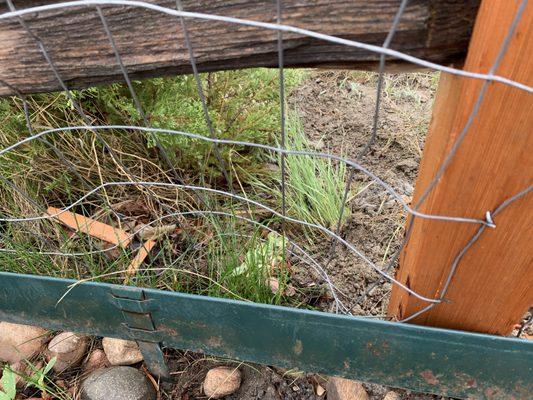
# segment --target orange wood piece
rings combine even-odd
[[[486,211],[493,210],[505,200],[533,184],[533,94],[498,83],[491,83],[475,120],[451,164],[420,210],[426,213],[484,219]],[[533,301],[533,213],[531,209],[533,198],[532,192],[511,205],[495,218],[496,229],[487,229],[462,259],[445,296],[451,303],[442,303],[412,321],[418,324],[506,335],[523,316]],[[416,218],[411,237],[401,256],[397,278],[416,292],[431,298],[439,296],[455,257],[478,229],[478,225],[452,222],[434,221]],[[451,148],[472,110],[483,82],[471,79],[442,75],[413,201],[415,205]],[[487,73],[493,63],[520,4],[519,0],[483,0],[477,19],[465,66],[466,70]],[[496,74],[533,86],[533,3],[529,2]],[[410,316],[428,304],[394,286],[388,313],[400,319]]]
[[[89,235],[113,244],[118,245],[124,248],[128,246],[132,239],[131,235],[125,231],[87,217],[74,213],[62,210],[54,207],[48,207],[47,213],[51,215],[60,214],[54,217],[55,218],[65,225],[74,230],[85,233]]]
[[[157,244],[156,240],[149,239],[144,243],[134,258],[130,263],[127,269],[126,274],[126,284],[129,279],[128,278],[136,274],[140,266],[154,246]]]

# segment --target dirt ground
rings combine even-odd
[[[173,383],[162,383],[160,387],[161,399],[178,400],[207,399],[202,390],[202,381],[209,369],[218,366],[224,365],[234,368],[239,368],[242,374],[242,384],[239,390],[233,394],[224,398],[228,400],[322,400],[327,399],[327,393],[318,397],[316,391],[319,386],[326,388],[327,384],[327,377],[314,374],[309,374],[296,370],[284,370],[272,367],[234,362],[221,362],[210,358],[200,357],[194,354],[182,354],[174,353],[174,362],[170,362],[170,367],[177,380]],[[364,386],[371,400],[382,399],[391,389],[384,386],[364,383]],[[403,399],[424,400],[448,399],[440,396],[421,394],[399,389],[393,389]]]
[[[431,109],[438,76],[434,74],[389,75],[384,86],[376,141],[369,152],[360,159],[359,155],[371,136],[376,97],[376,74],[352,72],[319,72],[314,74],[294,91],[290,99],[291,107],[300,114],[307,135],[319,151],[343,155],[356,160],[390,185],[409,202],[411,198],[425,137],[431,114]],[[350,215],[341,230],[341,236],[359,249],[378,266],[384,267],[401,244],[406,214],[402,207],[387,194],[384,189],[362,174],[356,173],[351,189]],[[380,283],[366,296],[366,291],[380,276],[360,259],[343,246],[335,246],[336,256],[328,263],[329,246],[315,250],[334,283],[344,295],[343,300],[355,315],[385,316],[391,287],[389,283]]]

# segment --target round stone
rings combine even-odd
[[[0,322],[0,361],[8,363],[16,363],[22,360],[31,358],[40,352],[47,338],[47,331],[39,327],[16,324],[5,322]]]
[[[90,374],[82,384],[81,389],[81,400],[156,400],[156,393],[154,388],[145,375],[135,368],[124,366],[118,366],[97,370]]]
[[[219,399],[229,395],[238,390],[241,384],[241,374],[238,369],[229,367],[221,366],[209,370],[204,380],[203,385],[204,394],[211,399]]]
[[[102,341],[103,349],[111,365],[131,365],[139,362],[143,360],[143,357],[136,342],[125,340],[106,337]]]
[[[54,357],[56,357],[56,362],[52,368],[57,372],[62,372],[70,367],[79,363],[86,351],[88,344],[88,339],[86,336],[77,334],[72,332],[63,332],[53,338],[48,345],[48,352],[47,357],[49,360]]]

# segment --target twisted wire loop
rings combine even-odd
[[[493,65],[487,74],[461,70],[429,62],[391,49],[390,46],[409,1],[402,0],[396,13],[385,41],[379,46],[353,41],[283,24],[283,0],[276,0],[276,24],[201,13],[184,11],[180,0],[176,0],[176,10],[137,0],[77,0],[16,10],[11,0],[6,0],[10,11],[0,15],[0,20],[16,18],[24,29],[34,40],[49,66],[51,71],[82,120],[83,125],[61,127],[37,131],[32,127],[28,104],[25,96],[9,83],[0,79],[0,84],[9,87],[22,101],[28,136],[0,150],[0,156],[4,156],[18,147],[36,140],[51,148],[67,169],[75,175],[84,186],[85,194],[56,213],[46,213],[46,208],[8,178],[0,176],[0,182],[15,191],[38,211],[41,215],[27,216],[0,216],[0,223],[17,223],[53,219],[81,204],[93,195],[101,195],[107,188],[133,186],[152,197],[165,213],[128,235],[133,237],[149,226],[173,217],[196,216],[215,216],[219,219],[234,218],[255,227],[281,235],[287,242],[287,252],[314,270],[327,285],[333,297],[336,312],[350,314],[353,308],[365,299],[375,286],[387,281],[427,304],[424,308],[405,318],[401,322],[410,321],[446,300],[446,293],[463,257],[488,228],[497,228],[497,216],[515,202],[529,195],[533,190],[532,185],[512,195],[493,210],[480,210],[476,215],[466,216],[437,215],[421,212],[420,208],[442,177],[462,144],[478,114],[490,84],[502,84],[533,94],[533,87],[496,75],[498,67],[505,54],[528,1],[522,0]],[[427,68],[456,75],[484,81],[473,108],[450,151],[416,204],[412,207],[387,183],[364,166],[361,161],[370,151],[377,137],[386,62],[386,57],[393,57]],[[286,118],[283,33],[292,33],[346,46],[358,48],[379,54],[379,65],[374,112],[370,137],[354,161],[334,154],[287,148],[287,122]],[[278,146],[218,138],[211,119],[187,24],[187,19],[200,19],[254,27],[276,32],[279,80],[280,133]],[[188,53],[196,89],[209,135],[152,127],[144,110],[116,44],[112,30],[104,12],[103,6],[125,6],[141,8],[165,14],[178,19]],[[94,125],[72,94],[60,75],[45,44],[29,27],[23,16],[34,13],[82,6],[95,8],[98,15],[136,110],[144,126],[128,125]],[[350,188],[356,172],[362,173],[382,188],[401,205],[410,218],[403,241],[384,267],[379,267],[355,246],[339,235]],[[439,296],[432,298],[422,295],[396,279],[393,274],[398,257],[410,238],[415,218],[429,219],[449,223],[465,223],[478,225],[478,229],[467,244],[460,250],[454,259]],[[289,216],[287,212],[287,182],[286,159],[290,157],[312,157],[334,161],[350,170],[343,193],[335,229]],[[245,196],[236,195],[233,190],[232,177],[220,152],[220,146],[234,145],[253,148],[279,155],[281,166],[280,186],[281,194],[281,211]],[[218,166],[229,187],[228,191],[207,187],[186,184],[174,166],[165,148],[158,139],[160,135],[181,137],[210,143],[213,147]],[[128,181],[104,182],[95,187],[90,186],[60,149],[45,138],[49,135],[79,135],[92,132],[102,144]],[[99,132],[117,129],[126,133],[143,132],[153,138],[161,156],[174,177],[167,182],[158,182],[136,179]],[[378,279],[369,285],[349,309],[340,298],[346,297],[332,281],[326,267],[335,256],[337,245],[341,245],[361,260],[379,275]],[[321,265],[314,257],[294,240],[286,237],[286,223],[295,224],[320,231],[330,238],[330,249],[325,265]],[[281,220],[281,230],[248,216],[238,215],[234,212],[214,210],[207,199],[208,194],[219,196],[267,211]],[[155,196],[154,187],[193,193],[206,209],[176,212]],[[81,252],[37,251],[29,253],[54,256],[79,257],[108,252],[118,248],[119,244],[106,248]],[[119,214],[107,200],[107,196],[101,196],[109,209],[120,219]],[[0,248],[0,252],[17,253],[16,249]]]

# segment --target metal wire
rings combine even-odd
[[[148,120],[131,81],[126,67],[125,67],[115,42],[114,37],[108,25],[107,20],[100,6],[97,6],[97,12],[101,20],[104,29],[109,40],[118,64],[133,101],[136,109],[140,116],[145,126],[150,126]],[[154,141],[165,162],[171,171],[174,177],[178,182],[183,183],[182,179],[176,170],[168,155],[167,151],[160,141],[156,134],[151,136]]]
[[[100,6],[97,6],[97,12],[101,20],[104,29],[109,40],[118,64],[135,106],[135,107],[141,118],[145,126],[150,126],[147,118],[138,96],[135,90],[117,47],[112,33],[108,25],[107,20]],[[178,183],[184,183],[182,178],[175,168],[165,148],[162,144],[157,135],[153,134],[151,137],[154,141],[165,162],[171,171],[174,178]],[[196,198],[204,205],[208,204],[204,198],[195,193]]]
[[[320,231],[332,239],[330,256],[334,255],[336,242],[341,244],[379,274],[380,278],[368,286],[367,290],[356,300],[356,304],[363,300],[375,286],[386,280],[429,305],[402,320],[406,323],[446,300],[445,296],[462,259],[488,228],[496,228],[496,217],[509,206],[533,192],[532,185],[511,196],[491,212],[480,210],[477,216],[451,216],[428,214],[418,210],[438,183],[459,150],[478,114],[490,83],[502,84],[533,94],[533,87],[495,74],[506,52],[527,4],[527,0],[522,0],[491,69],[485,74],[461,70],[436,64],[393,50],[389,48],[409,1],[402,0],[383,45],[377,46],[336,37],[284,24],[282,0],[276,0],[276,24],[223,16],[184,11],[180,0],[176,0],[176,10],[141,1],[127,0],[80,0],[16,10],[11,0],[7,0],[10,11],[0,15],[0,20],[17,18],[23,28],[35,41],[56,79],[82,119],[84,125],[55,128],[35,133],[31,126],[27,99],[7,82],[0,82],[13,90],[22,100],[29,136],[1,150],[0,156],[34,140],[38,140],[51,147],[55,154],[78,178],[87,190],[84,195],[55,214],[0,218],[0,222],[13,223],[53,219],[80,204],[94,194],[113,186],[133,186],[146,191],[161,207],[170,208],[159,201],[152,188],[157,187],[223,196],[265,210],[281,219],[281,236],[285,238],[285,223],[293,223]],[[423,193],[414,207],[409,206],[392,187],[361,164],[361,160],[371,149],[377,137],[386,56],[396,58],[427,68],[469,78],[483,80],[483,84],[469,117],[437,173]],[[283,33],[291,33],[373,52],[380,55],[375,108],[370,138],[354,160],[327,153],[287,149]],[[186,21],[187,18],[236,24],[275,31],[277,35],[280,113],[280,146],[275,146],[218,138],[211,119]],[[175,130],[151,127],[133,86],[102,8],[108,5],[120,5],[147,9],[179,18],[190,60],[193,76],[209,136]],[[35,35],[22,17],[33,13],[81,6],[95,7],[137,111],[145,126],[123,125],[93,125],[62,79],[44,43]],[[379,185],[400,204],[410,217],[404,241],[384,268],[380,268],[358,249],[340,236],[341,223],[350,187],[356,172],[363,173]],[[478,229],[470,240],[456,255],[438,297],[430,298],[418,293],[389,274],[410,237],[415,218],[421,218],[448,222],[478,224]],[[321,225],[287,216],[286,201],[286,160],[287,156],[314,157],[331,160],[346,165],[350,171],[342,197],[335,231]],[[222,145],[245,146],[279,154],[281,162],[281,212],[260,202],[234,193],[232,179],[220,151]],[[121,182],[104,182],[92,188],[62,152],[45,139],[46,135],[73,132],[85,133],[92,132],[100,140],[118,167],[130,181]],[[179,136],[211,143],[220,169],[229,187],[229,191],[186,184],[178,174],[158,138],[159,134]],[[136,179],[100,134],[100,130],[117,130],[145,132],[153,137],[160,153],[177,182],[153,182]],[[346,307],[337,295],[339,291],[328,275],[326,267],[322,266],[307,252],[292,239],[287,238],[291,253],[295,248],[301,255],[300,260],[312,267],[327,284],[333,296],[336,312],[350,313],[352,308]],[[191,215],[212,215],[235,218],[269,231],[279,233],[265,223],[223,211],[209,209],[168,213],[151,221],[148,225],[173,217]],[[109,248],[82,252],[38,251],[37,254],[74,257],[107,252],[120,247],[116,245]],[[3,183],[17,192],[38,210],[47,210],[4,176],[0,178]],[[18,253],[14,249],[0,248],[0,252]],[[108,202],[108,208],[118,215]],[[143,227],[130,235],[135,236]],[[207,207],[208,201],[201,201]]]
[[[371,135],[368,141],[358,155],[356,160],[361,160],[371,149],[376,139],[379,122],[379,115],[381,107],[382,86],[384,81],[385,63],[385,55],[381,53],[379,64],[376,98]],[[355,176],[355,169],[350,169],[339,209],[339,217],[337,221],[336,232],[340,233],[342,223],[344,216],[344,212],[352,182]],[[399,23],[406,8],[409,0],[402,0],[386,38],[383,44],[383,48],[389,48],[393,38],[397,30]],[[330,250],[328,264],[329,264],[335,255],[336,241],[333,241]]]
[[[485,94],[488,89],[488,80],[486,80],[483,85],[474,104],[473,108],[466,122],[448,154],[443,162],[440,166],[436,174],[418,200],[414,208],[417,211],[423,204],[442,177],[458,151],[469,130],[478,114],[482,104]],[[521,19],[528,0],[522,0],[514,17],[506,36],[501,45],[496,58],[490,70],[489,75],[495,73],[506,52],[517,26]],[[401,245],[391,259],[384,271],[390,271],[397,260],[401,252],[405,247],[409,240],[414,226],[416,214],[408,222],[405,236]],[[410,321],[425,312],[430,310],[433,307],[427,307],[402,320],[404,322]],[[453,271],[447,280],[451,280],[456,269],[455,260],[450,271]],[[373,289],[379,283],[379,279],[376,283],[372,284],[366,293]],[[494,224],[489,221],[489,226],[494,227]],[[460,255],[465,248],[459,251]],[[471,245],[467,244],[467,250]]]
[[[209,131],[211,138],[216,139],[217,136],[208,110],[207,103],[203,89],[197,66],[196,61],[185,19],[184,17],[180,17],[181,26],[183,31],[185,41],[189,54],[190,61],[196,86],[198,95],[200,99],[205,121]],[[231,176],[228,172],[225,162],[216,143],[214,144],[214,153],[222,173],[230,188],[234,187]],[[180,0],[176,0],[176,7],[181,13],[182,9],[182,5]]]
[[[64,208],[59,212],[42,216],[23,218],[0,218],[0,221],[9,222],[17,222],[43,220],[57,217],[71,209],[93,194],[108,187],[119,186],[130,186],[134,185],[141,186],[149,186],[173,188],[202,191],[226,196],[242,202],[257,206],[287,221],[311,228],[317,229],[334,238],[344,245],[359,257],[379,274],[421,300],[429,302],[440,302],[440,300],[429,299],[413,291],[403,284],[392,277],[384,273],[376,266],[362,253],[354,246],[337,235],[329,229],[317,224],[282,215],[281,213],[263,204],[253,200],[221,190],[196,186],[157,182],[110,182],[102,184],[90,191],[68,206]]]
[[[488,226],[480,226],[476,232],[464,247],[459,252],[453,261],[449,272],[440,294],[439,298],[441,302],[445,302],[445,297],[454,276],[458,268],[460,262],[469,249],[477,242],[487,227]],[[507,199],[496,208],[491,214],[493,218],[502,212],[502,211],[515,202],[521,199],[533,191],[533,185],[532,185],[512,196]],[[436,304],[430,304],[417,312],[401,320],[400,322],[406,322],[410,321],[433,308]]]
[[[369,177],[385,189],[394,199],[398,201],[409,214],[422,218],[429,219],[454,222],[481,224],[493,227],[492,224],[483,219],[465,217],[449,216],[422,213],[411,208],[405,201],[390,185],[386,183],[380,178],[360,164],[352,160],[333,154],[301,150],[283,149],[273,146],[250,142],[230,140],[226,139],[214,139],[197,134],[168,129],[143,127],[142,126],[122,125],[97,125],[85,126],[73,126],[49,129],[21,140],[14,144],[0,150],[0,156],[16,148],[21,145],[46,135],[59,132],[82,130],[109,130],[116,129],[141,131],[184,136],[190,138],[220,144],[228,144],[258,148],[277,153],[289,155],[309,156],[334,160],[345,164],[358,170]],[[3,220],[12,222],[36,219],[40,219],[43,217],[35,217],[33,218],[5,219]]]
[[[281,139],[280,146],[283,151],[286,147],[286,123],[285,100],[285,88],[284,65],[283,36],[283,32],[279,31],[277,33],[278,61],[279,81],[280,116],[280,133]],[[281,152],[281,196],[282,194],[281,205],[282,215],[286,216],[286,154]],[[281,25],[282,21],[282,0],[277,0],[276,3],[276,17],[277,23]]]
[[[115,163],[130,180],[135,181],[134,176],[126,165],[120,159],[113,148],[107,142],[97,131],[91,128],[91,122],[81,106],[76,100],[60,75],[58,70],[54,63],[46,46],[43,42],[31,29],[22,16],[18,16],[17,19],[23,28],[35,41],[58,83],[59,83],[65,94],[77,112],[86,125],[86,129],[90,130],[102,144]],[[162,208],[167,208],[152,192],[148,191],[148,196]],[[108,201],[106,196],[103,196],[107,206],[119,221],[120,216]],[[17,12],[12,0],[7,0],[8,7],[13,12]],[[121,56],[116,53],[119,59]]]

